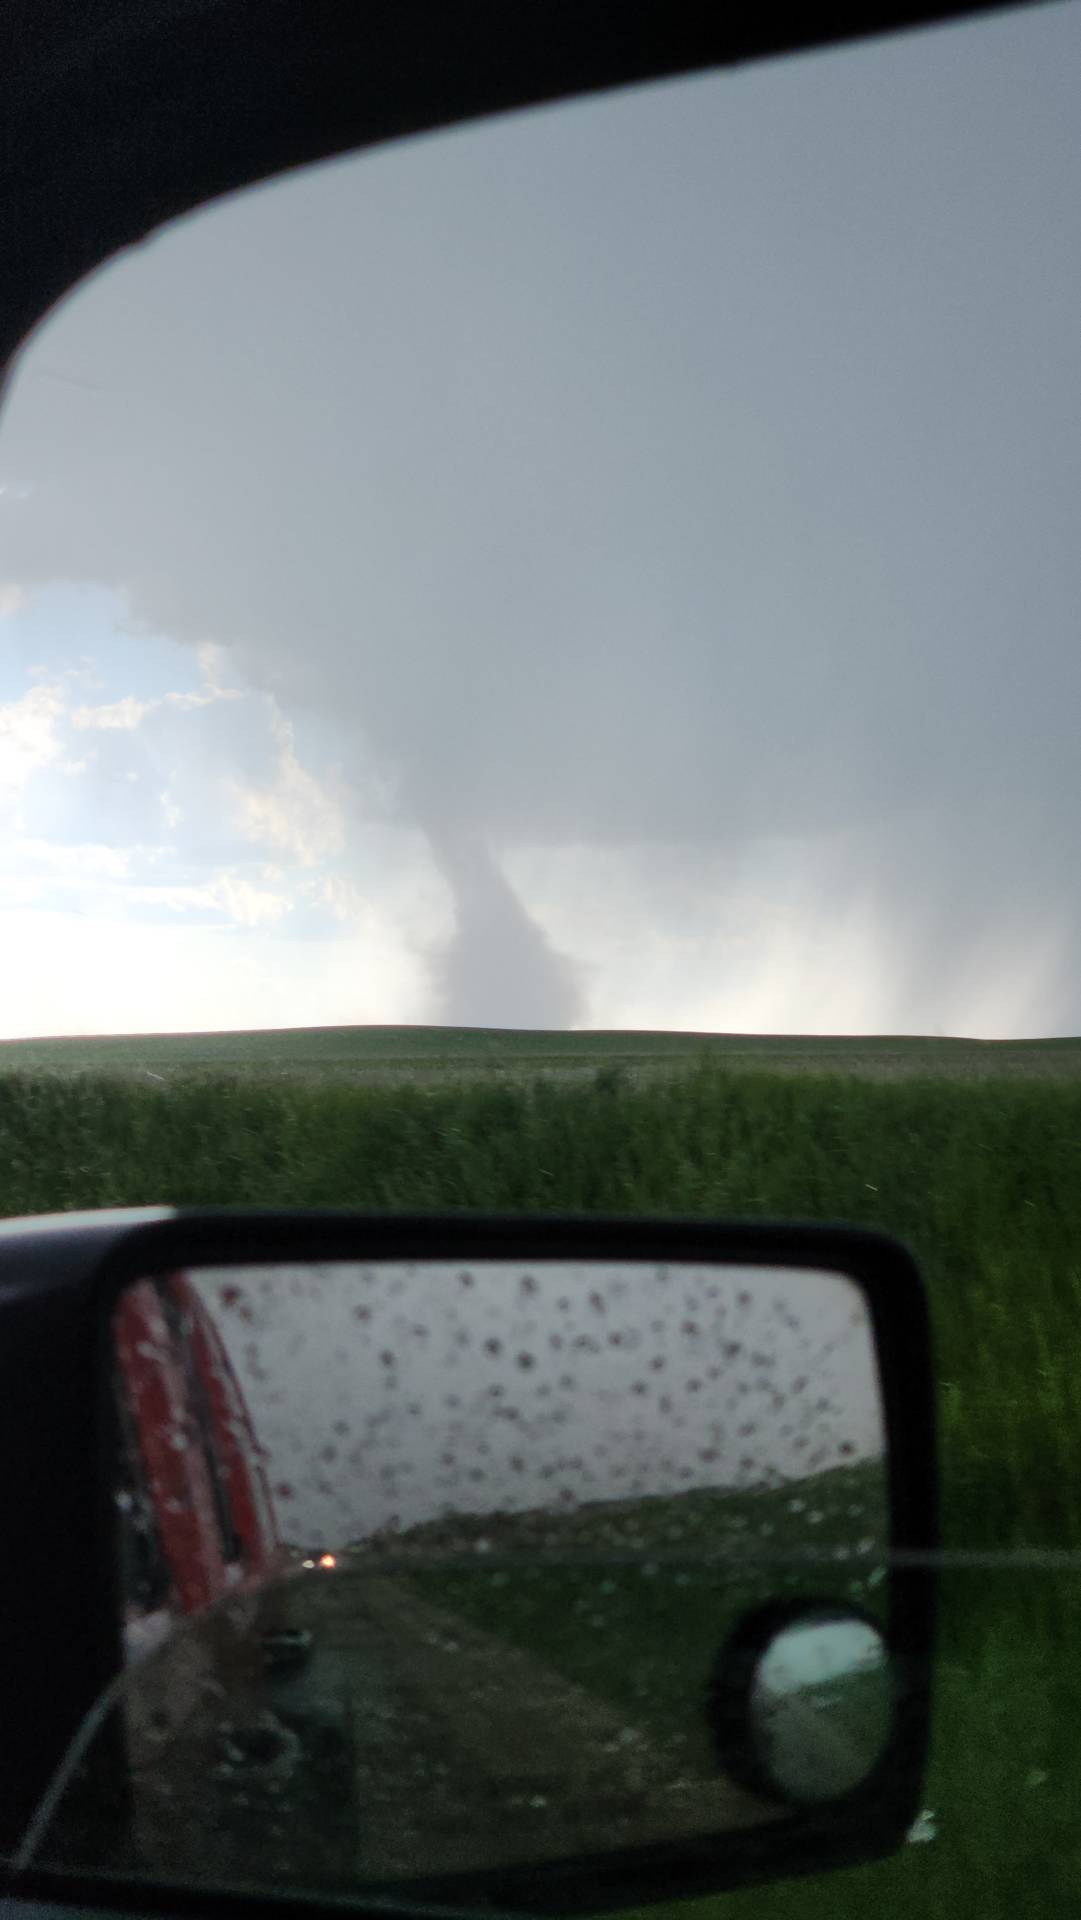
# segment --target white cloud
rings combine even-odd
[[[215,877],[208,891],[215,904],[236,924],[247,927],[259,926],[276,923],[289,913],[292,904],[288,894],[255,885],[249,880],[235,873],[223,873]]]
[[[271,697],[229,684],[221,649],[206,648],[200,691],[87,699],[88,684],[106,689],[93,661],[64,673],[36,677],[21,697],[0,707],[0,928],[6,944],[4,1027],[11,1033],[291,1024],[301,1004],[306,1019],[422,1018],[425,1012],[425,955],[417,953],[408,875],[419,875],[423,897],[431,863],[420,836],[360,835],[345,787],[316,776],[299,751],[294,731]]]
[[[170,692],[155,700],[140,700],[132,695],[126,695],[114,702],[80,706],[72,710],[69,717],[72,725],[79,729],[114,730],[131,731],[143,724],[148,716],[165,715],[171,712],[181,713],[208,707],[219,701],[245,699],[243,689],[221,687],[207,683],[203,691],[186,693]]]
[[[271,710],[271,726],[278,751],[271,781],[258,785],[235,785],[235,804],[241,832],[250,842],[289,854],[303,866],[314,867],[343,853],[345,842],[343,808],[320,781],[299,763],[293,728],[276,707]]]
[[[0,880],[34,873],[45,888],[136,876],[153,861],[159,886],[174,885],[216,888],[211,904],[245,924],[262,923],[287,911],[279,891],[273,895],[252,875],[254,843],[271,843],[291,867],[309,870],[343,848],[342,814],[298,758],[291,732],[268,697],[222,687],[143,700],[132,695],[91,704],[81,697],[93,666],[52,675],[33,673],[23,696],[0,705],[0,809],[8,836],[0,855]],[[109,874],[99,856],[89,860],[86,848],[109,849]],[[238,764],[248,776],[242,787],[236,781]]]
[[[75,708],[70,714],[70,724],[78,729],[119,730],[130,731],[139,726],[151,709],[151,704],[129,695],[114,703]]]
[[[366,905],[363,895],[353,880],[343,874],[331,874],[303,882],[299,890],[301,897],[309,907],[322,910],[340,925],[358,925],[364,917]]]
[[[140,850],[124,849],[93,842],[70,846],[20,836],[5,848],[5,862],[9,869],[17,869],[36,876],[43,886],[58,878],[82,884],[121,881],[128,877]]]
[[[30,777],[40,770],[57,764],[63,757],[62,723],[64,716],[64,695],[58,684],[43,682],[30,688],[20,700],[0,704],[0,820],[6,819],[9,829],[19,823],[22,794]]]
[[[113,908],[139,920],[148,908],[157,917],[164,913],[194,920],[210,919],[245,928],[274,925],[284,919],[293,909],[293,899],[289,892],[279,890],[241,873],[226,870],[216,873],[203,884],[176,884],[166,880],[151,884],[139,882],[115,890]]]
[[[235,693],[242,690],[226,685],[231,665],[227,649],[218,642],[204,641],[197,644],[195,651],[200,674],[209,691],[218,695]]]
[[[118,846],[160,846],[185,873],[193,866],[207,873],[252,859],[249,815],[237,803],[238,767],[246,786],[260,795],[279,842],[288,850],[302,832],[293,817],[306,821],[304,865],[320,850],[314,826],[319,814],[317,785],[283,743],[274,703],[263,695],[232,689],[172,692],[150,700],[129,695],[95,704],[74,697],[86,674],[69,673],[33,686],[21,700],[2,710],[3,765],[9,794],[17,792],[22,829],[37,840],[71,845],[92,839]]]
[[[14,582],[0,582],[0,618],[15,616],[27,603],[28,595],[25,588]]]

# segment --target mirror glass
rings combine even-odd
[[[149,1276],[121,1297],[114,1318],[117,1449],[115,1495],[125,1669],[105,1734],[86,1740],[41,1840],[41,1854],[78,1858],[107,1846],[111,1868],[187,1881],[325,1887],[512,1867],[751,1829],[780,1812],[720,1773],[707,1718],[709,1676],[733,1623],[751,1606],[813,1588],[872,1609],[881,1601],[888,1523],[883,1421],[873,1335],[860,1289],[840,1273],[715,1264],[393,1263],[243,1267]],[[763,1699],[783,1690],[767,1662]]]
[[[889,1742],[895,1698],[893,1666],[883,1633],[874,1622],[852,1614],[823,1612],[781,1631],[763,1655],[752,1688],[750,1706],[751,1735],[761,1763],[781,1795],[798,1804],[835,1799],[860,1787],[881,1759]]]

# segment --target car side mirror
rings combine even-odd
[[[492,1909],[578,1914],[708,1893],[879,1858],[900,1846],[917,1813],[927,1750],[937,1534],[930,1353],[924,1291],[911,1257],[892,1239],[852,1229],[674,1222],[161,1210],[0,1227],[0,1428],[28,1471],[0,1486],[7,1537],[44,1541],[33,1571],[9,1559],[5,1790],[9,1891],[165,1913],[202,1894],[226,1915],[255,1895],[314,1910]]]

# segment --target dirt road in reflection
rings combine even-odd
[[[228,1693],[211,1683],[199,1708],[180,1717],[180,1731],[139,1771],[133,1826],[113,1860],[122,1868],[183,1883],[285,1890],[357,1888],[358,1884],[505,1868],[664,1843],[684,1836],[743,1831],[777,1816],[717,1773],[710,1777],[685,1765],[679,1740],[662,1741],[539,1658],[419,1596],[405,1575],[349,1571],[292,1579],[283,1598],[284,1618],[312,1631],[312,1650],[304,1666],[268,1678],[253,1740],[233,1724]],[[192,1661],[183,1636],[160,1659],[175,1661],[174,1687],[192,1687]],[[170,1684],[167,1664],[155,1682]]]

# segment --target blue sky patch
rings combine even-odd
[[[128,615],[124,597],[112,589],[95,584],[61,583],[31,589],[24,605],[4,619],[0,631],[0,702],[21,699],[37,668],[43,668],[51,679],[71,670],[88,669],[85,697],[90,704],[106,704],[130,694],[141,700],[155,699],[171,692],[189,693],[197,690],[202,681],[194,649],[165,636],[125,631]]]

